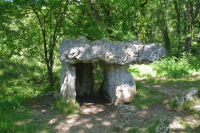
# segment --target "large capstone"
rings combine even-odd
[[[85,37],[80,37],[76,39],[65,39],[63,40],[59,49],[60,57],[61,62],[63,63],[61,73],[61,93],[64,99],[75,99],[78,95],[78,97],[85,96],[89,96],[93,94],[94,83],[93,74],[93,63],[98,62],[103,62],[104,72],[104,79],[100,89],[103,93],[110,101],[114,103],[131,102],[136,94],[136,86],[133,76],[127,71],[129,64],[149,63],[153,62],[160,58],[165,56],[165,50],[161,45],[152,43],[153,44],[144,44],[138,41],[134,41],[120,42],[109,41],[104,39],[91,42]]]

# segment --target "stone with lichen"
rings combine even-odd
[[[102,91],[107,98],[112,102],[117,104],[125,102],[131,102],[136,94],[136,85],[134,79],[131,74],[127,70],[129,65],[139,63],[150,63],[155,61],[160,58],[165,56],[165,50],[161,45],[152,43],[153,44],[144,44],[138,41],[127,41],[123,42],[115,41],[110,41],[103,39],[91,42],[87,38],[83,37],[80,37],[76,39],[65,39],[63,40],[59,49],[60,57],[61,62],[63,63],[61,73],[61,93],[64,98],[74,99],[78,96],[87,95],[92,94],[93,79],[92,74],[93,68],[92,63],[97,62],[102,62],[104,69],[104,80],[101,86]]]

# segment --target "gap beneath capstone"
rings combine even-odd
[[[75,83],[76,97],[76,101],[80,103],[80,104],[85,103],[91,103],[102,104],[110,102],[104,97],[104,96],[101,90],[103,88],[100,88],[101,81],[103,77],[103,69],[101,68],[100,67],[99,63],[77,63],[76,65],[75,63],[76,71],[76,79]]]
[[[89,103],[100,104],[110,103],[110,101],[106,99],[106,98],[99,95],[95,96],[87,97],[78,97],[76,98],[77,102],[81,105],[85,103]]]
[[[131,41],[121,42],[111,41],[103,39],[91,42],[85,37],[81,37],[74,39],[63,39],[63,40],[59,49],[60,57],[62,64],[60,83],[61,87],[61,94],[64,100],[66,100],[74,102],[76,99],[76,97],[80,97],[85,96],[90,97],[93,91],[94,78],[92,74],[93,66],[91,63],[98,61],[103,61],[104,73],[104,79],[100,90],[103,90],[103,95],[111,102],[116,105],[122,103],[127,103],[132,102],[136,93],[136,85],[133,76],[129,73],[127,69],[129,64],[133,64],[149,62],[153,62],[160,58],[165,56],[165,50],[161,45],[157,44],[144,44],[138,41]],[[84,64],[83,62],[88,63],[90,64]]]

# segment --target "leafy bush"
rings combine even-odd
[[[196,57],[183,55],[181,58],[172,57],[168,57],[154,63],[153,66],[153,70],[157,72],[155,73],[159,76],[171,78],[181,78],[185,76],[188,76],[193,75],[193,72],[196,71],[200,70],[199,65],[200,65],[200,61],[199,58]]]
[[[179,58],[175,57],[167,57],[159,60],[151,64],[147,65],[144,64],[140,65],[134,65],[129,67],[129,71],[133,76],[135,78],[145,78],[150,79],[159,77],[174,78],[186,78],[190,76],[192,76],[199,75],[200,71],[200,57],[195,57],[191,55],[189,56],[187,56],[183,54],[182,57]]]

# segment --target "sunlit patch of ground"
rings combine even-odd
[[[43,72],[45,71],[45,67],[32,63],[23,63],[20,61],[11,61],[1,65],[0,75],[0,132],[34,132],[45,133],[58,132],[81,133],[122,133],[130,131],[132,133],[137,131],[153,133],[155,132],[155,128],[159,122],[159,120],[169,119],[171,128],[175,132],[187,132],[200,133],[200,112],[194,110],[200,108],[200,98],[193,99],[195,100],[179,106],[176,105],[176,97],[192,87],[200,89],[200,74],[197,72],[192,75],[177,79],[162,77],[157,77],[153,71],[152,66],[144,65],[138,66],[131,70],[136,80],[138,94],[136,96],[131,105],[138,107],[137,115],[130,119],[129,121],[121,116],[117,110],[118,109],[111,104],[106,102],[95,103],[93,99],[83,103],[79,106],[73,104],[63,103],[53,98],[53,96],[46,96],[34,99],[32,97],[45,92],[47,83],[45,78],[46,76]],[[59,89],[59,84],[55,88]]]

